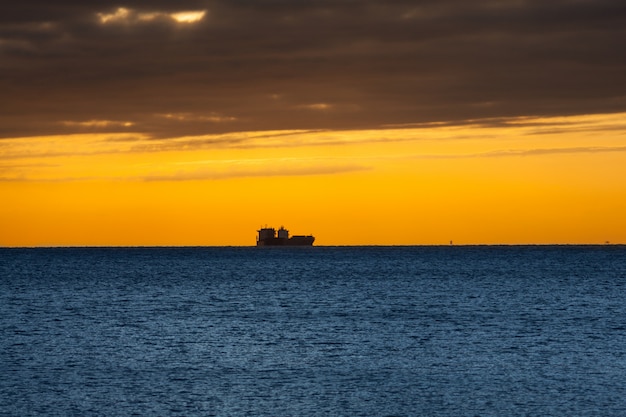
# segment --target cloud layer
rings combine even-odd
[[[457,125],[436,123],[412,128],[359,130],[308,130],[240,132],[158,139],[141,134],[118,133],[63,135],[5,139],[0,141],[0,182],[141,181],[186,181],[330,175],[369,171],[388,172],[402,166],[409,172],[424,163],[445,166],[446,172],[469,161],[506,158],[517,164],[522,158],[533,164],[548,159],[553,163],[575,156],[579,167],[602,165],[615,154],[614,179],[625,178],[618,173],[626,148],[624,141],[626,113],[545,118],[504,118],[477,120],[473,124]],[[106,121],[93,122],[97,126],[107,126]]]
[[[132,1],[120,2],[61,0],[57,1],[30,0],[0,5],[0,137],[96,132],[125,132],[167,137],[276,129],[369,129],[377,126],[519,116],[549,116],[626,111],[626,55],[621,53],[626,35],[626,3],[620,0],[436,0],[335,1],[235,0]]]

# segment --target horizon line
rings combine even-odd
[[[605,242],[603,243],[493,243],[443,244],[358,244],[336,245],[317,245],[301,247],[281,246],[275,246],[261,247],[260,250],[271,249],[286,249],[290,250],[294,249],[327,248],[356,248],[360,247],[387,248],[436,247],[515,247],[558,246],[626,246],[626,243],[614,242]],[[144,249],[173,248],[259,248],[255,245],[34,245],[30,246],[0,246],[0,249],[104,249],[108,248],[115,249]]]

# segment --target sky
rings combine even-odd
[[[626,3],[620,0],[307,0],[227,0],[136,1],[25,0],[0,6],[0,246],[217,245],[254,245],[258,228],[286,226],[293,234],[314,234],[318,245],[504,244],[580,244],[626,243],[626,56]]]

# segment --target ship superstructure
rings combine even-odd
[[[289,236],[289,231],[282,226],[278,230],[271,228],[265,227],[258,230],[257,242],[256,246],[312,246],[315,239],[313,235],[299,235]]]

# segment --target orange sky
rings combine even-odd
[[[93,134],[6,139],[0,142],[0,192],[4,203],[0,207],[0,246],[97,245],[253,245],[258,227],[284,225],[296,234],[314,234],[318,245],[389,244],[468,244],[585,243],[626,243],[626,145],[626,114],[609,114],[594,116],[510,119],[499,126],[482,125],[399,127],[378,130],[249,132],[158,140],[127,134]]]
[[[584,1],[454,0],[283,1],[267,0],[207,0],[92,2],[57,0],[50,2],[0,2],[0,246],[101,245],[254,245],[258,227],[284,225],[294,234],[314,234],[318,245],[473,244],[626,243],[626,65],[623,42],[626,37],[626,11],[623,0]]]

